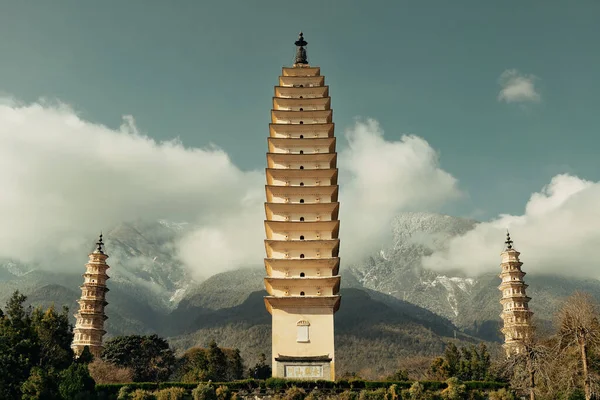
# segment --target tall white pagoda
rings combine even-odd
[[[109,267],[106,263],[108,256],[105,252],[101,233],[95,249],[89,256],[89,261],[86,265],[86,272],[83,274],[84,282],[80,287],[82,292],[79,302],[79,311],[75,314],[76,322],[74,330],[74,339],[71,346],[78,357],[87,345],[90,351],[95,357],[99,357],[102,350],[103,337],[106,332],[104,329],[104,321],[108,318],[105,314],[105,307],[108,304],[105,299],[106,294],[109,290],[105,284],[109,278],[106,272]]]
[[[508,232],[507,232],[505,244],[506,244],[505,250],[501,254],[501,267],[502,271],[499,276],[502,280],[499,288],[502,292],[502,298],[500,302],[502,304],[503,310],[500,316],[503,320],[502,334],[506,337],[503,346],[508,356],[519,353],[523,351],[523,343],[528,338],[531,333],[531,318],[533,313],[529,308],[528,302],[532,299],[526,295],[526,289],[528,286],[523,279],[526,274],[521,268],[523,264],[519,258],[520,253],[513,248],[513,243]]]
[[[298,38],[295,61],[292,67],[284,67],[274,94],[268,143],[266,178],[265,229],[266,233],[265,284],[268,294],[265,298],[266,309],[272,314],[272,353],[273,377],[335,380],[334,333],[334,315],[340,304],[339,248],[338,189],[334,127],[329,92],[319,67],[309,66],[305,48],[307,44],[301,32]]]

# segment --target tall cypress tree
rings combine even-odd
[[[240,354],[240,350],[236,348],[231,356],[229,360],[229,367],[228,380],[238,380],[243,378],[244,370],[243,360]]]
[[[225,381],[227,378],[227,359],[224,353],[218,346],[216,342],[212,340],[209,345],[207,360],[208,358],[208,374],[211,380],[219,382]]]

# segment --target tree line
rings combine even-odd
[[[69,321],[67,308],[58,311],[52,306],[46,309],[25,307],[26,297],[16,290],[0,313],[0,399],[95,399],[95,383],[152,382],[178,382],[187,383],[236,381],[244,378],[267,379],[272,375],[264,353],[252,368],[246,367],[238,349],[221,348],[213,339],[205,348],[194,347],[177,357],[166,340],[156,335],[134,335],[117,337],[107,340],[100,359],[94,359],[87,348],[79,358],[75,358],[72,350],[73,328]],[[576,293],[567,299],[556,315],[555,328],[547,333],[532,327],[523,343],[523,351],[510,357],[492,357],[484,343],[458,348],[454,343],[448,343],[442,355],[428,361],[422,358],[413,361],[419,376],[413,370],[401,369],[386,378],[390,381],[411,381],[426,380],[447,382],[444,398],[471,399],[475,392],[466,390],[463,382],[476,381],[507,382],[514,394],[540,400],[590,400],[598,398],[600,390],[600,312],[594,299],[587,293]],[[411,390],[399,394],[411,399],[434,399],[433,394],[420,393],[420,382],[415,382]],[[342,378],[357,382],[361,377],[346,374]],[[402,360],[406,366],[412,360]],[[508,391],[503,397],[512,398]]]
[[[204,380],[223,381],[242,379],[245,375],[260,379],[267,379],[272,373],[266,362],[264,354],[253,368],[246,370],[239,349],[220,348],[214,340],[205,348],[192,348],[180,357],[176,356],[166,340],[155,335],[135,335],[116,337],[108,340],[99,359],[94,359],[87,346],[77,359],[71,347],[73,339],[73,327],[70,323],[66,306],[59,312],[52,306],[44,310],[40,307],[34,308],[25,305],[27,297],[15,290],[4,309],[0,308],[0,399],[52,400],[95,399],[95,383],[146,382],[161,382],[172,380],[195,382]]]

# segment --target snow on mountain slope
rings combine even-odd
[[[465,233],[475,226],[477,221],[443,215],[427,213],[404,213],[397,216],[391,223],[392,241],[389,248],[384,248],[364,262],[350,267],[351,271],[365,287],[382,292],[426,308],[450,319],[456,318],[462,311],[461,303],[465,301],[476,282],[474,278],[468,278],[459,273],[453,276],[442,275],[422,268],[421,258],[444,246],[450,238]]]

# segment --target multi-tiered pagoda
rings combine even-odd
[[[102,238],[102,234],[100,234],[99,240],[96,244],[96,248],[89,256],[89,261],[86,265],[86,271],[83,275],[84,279],[84,283],[81,287],[82,293],[79,303],[80,308],[76,316],[76,324],[74,330],[74,339],[71,347],[74,351],[76,355],[80,355],[86,345],[94,356],[99,357],[102,350],[102,344],[103,336],[106,332],[104,329],[104,321],[108,318],[105,314],[105,307],[108,303],[105,300],[105,296],[109,289],[107,288],[106,283],[109,278],[106,273],[109,267],[106,263],[107,256],[104,251],[104,244]]]
[[[320,73],[320,68],[309,65],[305,48],[307,44],[301,32],[298,40],[295,61],[292,67],[284,67],[275,90],[268,143],[266,178],[266,254],[265,263],[266,271],[265,286],[269,295],[265,297],[265,304],[272,317],[273,376],[289,378],[335,379],[334,362],[334,314],[340,305],[339,247],[338,192],[334,127],[328,87]]]
[[[505,251],[501,253],[501,265],[502,271],[499,276],[502,280],[499,288],[502,292],[502,297],[501,302],[503,310],[500,316],[503,320],[504,324],[502,332],[505,336],[504,346],[507,356],[517,354],[523,351],[523,344],[529,337],[532,332],[531,319],[532,313],[529,309],[528,303],[532,299],[526,295],[527,284],[525,284],[523,278],[527,274],[521,270],[522,263],[519,259],[520,253],[513,248],[513,242],[510,237],[509,232],[505,242],[506,246]]]

